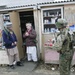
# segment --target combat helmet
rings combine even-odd
[[[57,28],[61,28],[67,26],[68,23],[67,22],[65,19],[61,19],[61,18],[57,20],[56,25]]]

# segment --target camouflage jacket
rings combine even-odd
[[[69,30],[65,28],[63,31],[58,34],[56,38],[56,42],[54,44],[53,48],[56,49],[56,50],[62,52],[60,53],[68,52],[73,49],[73,42],[74,38],[73,40],[73,34],[69,32]]]

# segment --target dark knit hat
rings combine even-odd
[[[4,25],[4,27],[11,27],[12,25],[12,23],[10,22],[6,22]]]

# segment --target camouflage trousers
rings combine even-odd
[[[70,75],[71,64],[73,56],[73,52],[66,52],[62,54],[60,54],[59,62],[60,64],[59,63],[60,71],[60,75]]]

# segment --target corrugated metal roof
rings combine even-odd
[[[45,2],[50,2],[55,0],[0,0],[0,5],[7,5],[7,7],[11,7],[18,6],[27,5],[36,4],[40,2],[40,3]]]
[[[12,10],[16,9],[21,8],[34,6],[38,5],[39,6],[44,5],[42,6],[49,4],[49,5],[52,4],[59,4],[64,3],[62,4],[69,3],[73,2],[71,3],[75,2],[75,0],[68,0],[64,1],[55,1],[51,2],[53,1],[49,2],[46,2],[34,4],[24,5],[19,5],[21,6],[17,5],[19,6],[6,7],[0,10],[0,11],[5,10],[5,11],[9,9],[11,10],[14,9]]]
[[[35,4],[32,4],[28,5],[24,5],[18,6],[8,7],[4,8],[7,9],[18,8],[24,7],[35,6]]]
[[[49,4],[60,3],[72,2],[75,2],[75,0],[65,0],[63,1],[59,1],[47,2],[41,3],[37,3],[38,5]]]
[[[6,11],[19,10],[29,8],[33,8],[37,5],[33,4],[29,4],[31,5],[26,5],[18,6],[8,7],[0,8],[1,13],[2,11]]]

